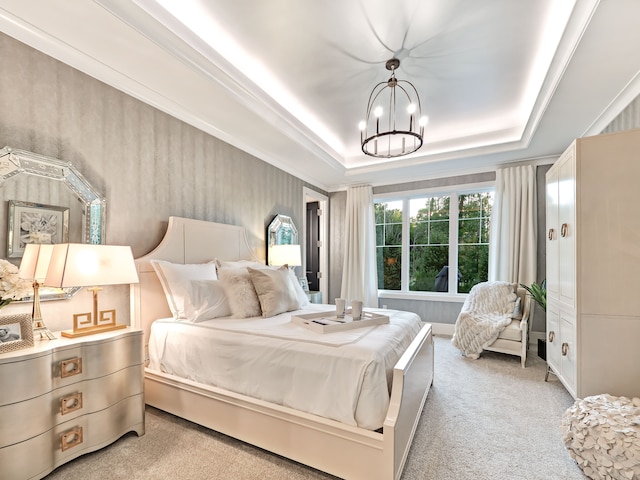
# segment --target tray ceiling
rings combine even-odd
[[[354,183],[387,183],[490,170],[507,163],[533,159],[549,163],[573,138],[600,132],[640,91],[640,28],[640,2],[629,0],[543,0],[516,2],[509,0],[386,0],[269,0],[180,0],[103,0],[71,2],[63,0],[0,0],[0,29],[9,35],[326,190],[335,190]],[[389,160],[365,156],[360,150],[358,123],[364,116],[369,94],[374,85],[389,78],[383,64],[394,56],[402,60],[396,77],[414,82],[429,120],[423,147],[413,155]]]

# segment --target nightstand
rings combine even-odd
[[[310,292],[306,292],[307,297],[311,303],[317,304],[321,304],[322,302],[322,292],[318,291],[308,291]]]
[[[13,352],[0,354],[0,373],[4,386],[0,390],[0,464],[3,478],[37,479],[45,476],[58,466],[86,453],[105,447],[129,431],[135,431],[139,436],[144,434],[143,359],[142,330],[127,328],[121,330],[72,339],[61,337],[58,331],[56,340],[37,340],[34,346]]]

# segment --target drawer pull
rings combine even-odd
[[[567,237],[568,233],[568,225],[567,223],[563,223],[561,227],[561,236],[564,237],[562,238]]]
[[[548,341],[552,343],[554,341],[555,337],[555,333],[554,331],[550,331],[548,335]]]
[[[62,434],[61,439],[61,450],[64,451],[71,448],[75,447],[83,442],[83,429],[80,425]]]
[[[567,356],[569,348],[569,346],[567,342],[563,343],[561,348],[562,350],[562,354],[563,356]]]
[[[82,357],[76,357],[71,359],[65,360],[60,362],[61,374],[61,378],[69,377],[75,375],[82,373]]]
[[[554,229],[552,228],[550,228],[548,232],[548,238],[549,240],[553,240],[554,234]]]
[[[64,415],[80,409],[83,407],[83,397],[82,392],[77,392],[62,398],[61,401],[61,415]]]

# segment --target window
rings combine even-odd
[[[489,230],[491,210],[493,201],[493,191],[486,189],[469,192],[456,192],[443,195],[420,195],[391,199],[377,199],[375,203],[378,288],[384,290],[410,292],[439,292],[468,293],[473,285],[488,279]],[[457,278],[451,278],[450,271],[457,271]]]
[[[402,235],[403,220],[402,209],[403,201],[395,201],[397,202],[374,203],[376,222],[376,249],[378,280],[378,289],[400,290],[401,286]]]

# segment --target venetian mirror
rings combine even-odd
[[[8,206],[0,215],[0,240],[4,240],[5,253],[9,260],[18,265],[25,243],[48,243],[45,234],[37,235],[26,235],[20,229],[20,221],[14,215],[25,212],[32,217],[37,217],[40,212],[51,216],[61,211],[58,227],[65,231],[65,236],[58,239],[53,243],[63,242],[101,244],[105,242],[105,216],[106,200],[71,163],[54,158],[5,146],[0,151],[0,181],[3,204]],[[44,287],[39,290],[41,300],[70,298],[78,289],[51,289]],[[32,297],[26,297],[21,301],[31,301]]]
[[[267,261],[269,265],[282,265],[287,264],[290,266],[297,266],[301,265],[300,252],[300,247],[298,243],[298,233],[294,223],[290,217],[285,215],[277,215],[270,223],[268,227]]]
[[[287,245],[298,244],[298,232],[290,216],[287,216],[278,214],[271,222],[268,228],[269,246],[276,245]]]

